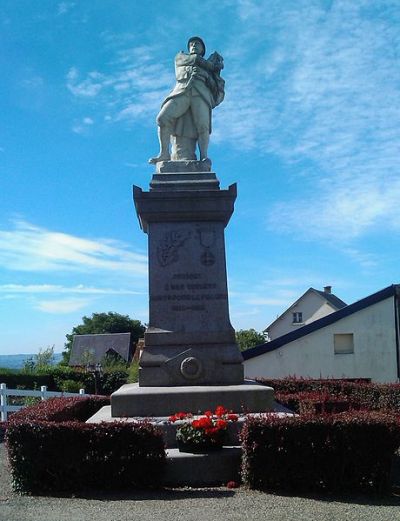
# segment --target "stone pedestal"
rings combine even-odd
[[[134,201],[141,228],[148,234],[149,246],[149,325],[145,335],[145,345],[140,362],[139,387],[160,386],[235,385],[243,383],[243,359],[235,341],[235,336],[229,317],[225,253],[224,230],[232,214],[236,197],[236,185],[231,185],[228,190],[220,190],[218,181],[209,161],[170,161],[159,163],[150,185],[150,192],[144,192],[138,187],[134,187]]]
[[[273,407],[273,390],[269,387],[264,386],[251,381],[247,381],[240,385],[181,386],[175,387],[144,387],[137,384],[126,384],[111,395],[111,416],[116,418],[123,417],[167,417],[179,411],[195,413],[202,413],[207,410],[215,410],[217,406],[222,405],[227,409],[239,414],[258,413],[271,411]]]

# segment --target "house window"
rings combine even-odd
[[[347,334],[334,334],[334,350],[335,354],[349,354],[354,353],[354,336],[352,332]]]
[[[297,324],[302,323],[303,321],[302,312],[293,312],[293,318],[292,323]]]

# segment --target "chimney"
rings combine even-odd
[[[332,290],[332,286],[326,286],[323,288],[324,292],[324,293],[331,294]]]

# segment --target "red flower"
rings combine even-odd
[[[217,406],[217,407],[215,411],[215,415],[218,417],[221,417],[225,415],[228,411],[221,405]]]
[[[182,420],[188,417],[189,415],[186,413],[182,412],[178,412],[173,415],[169,417],[169,421],[174,422],[178,420]]]
[[[213,423],[211,418],[207,417],[200,417],[198,421],[199,427],[205,429],[212,427]]]
[[[208,417],[212,417],[213,415],[214,414],[210,411],[206,411],[205,410],[204,415]]]
[[[233,421],[234,422],[238,420],[238,415],[236,414],[231,413],[229,414],[228,414],[227,418],[229,421]]]
[[[228,422],[222,419],[218,419],[216,423],[216,426],[221,430],[226,429],[228,424],[226,423]]]

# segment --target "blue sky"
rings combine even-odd
[[[215,110],[209,154],[222,187],[238,182],[236,210],[226,231],[231,320],[235,328],[263,329],[310,286],[320,289],[332,284],[334,293],[349,303],[400,280],[400,177],[399,173],[400,133],[400,3],[396,0],[365,1],[261,0],[178,1],[92,0],[2,0],[0,7],[0,115],[0,314],[2,322],[0,354],[32,352],[54,344],[57,352],[62,350],[66,334],[85,316],[95,312],[116,311],[147,322],[147,237],[139,228],[132,201],[132,183],[147,189],[154,168],[146,162],[158,150],[155,120],[161,101],[174,84],[173,60],[177,51],[185,49],[188,36],[199,35],[206,41],[207,55],[216,50],[225,57],[226,100]]]

